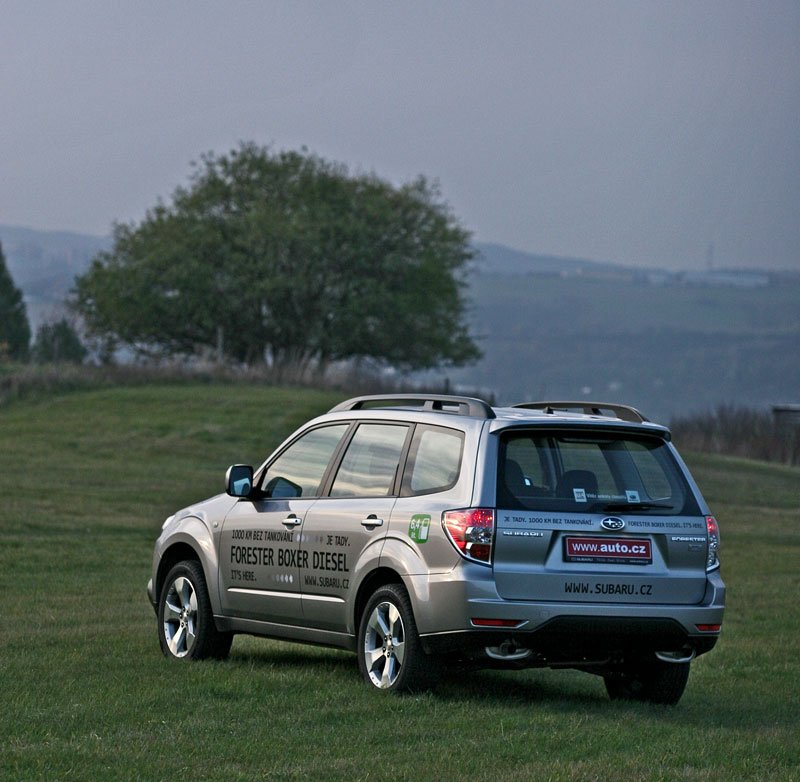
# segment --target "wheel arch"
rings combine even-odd
[[[163,553],[160,559],[157,571],[154,594],[154,596],[157,602],[159,598],[167,575],[172,568],[181,561],[188,560],[193,560],[197,561],[202,565],[202,560],[200,555],[190,544],[185,541],[178,541],[171,544]],[[208,587],[208,577],[203,567],[204,574]]]
[[[379,566],[366,575],[359,585],[354,601],[352,614],[350,618],[352,625],[348,630],[357,636],[362,614],[371,596],[375,591],[389,584],[398,584],[408,591],[407,587],[400,573],[391,567]]]
[[[214,615],[220,614],[219,582],[218,575],[218,559],[215,541],[210,529],[210,524],[203,514],[191,514],[184,515],[170,530],[167,537],[159,540],[155,554],[158,564],[154,568],[154,584],[153,597],[157,604],[166,575],[173,566],[184,559],[194,560],[200,562]]]

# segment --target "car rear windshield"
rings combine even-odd
[[[625,512],[661,515],[695,515],[700,513],[697,503],[670,449],[660,438],[630,436],[626,434],[586,432],[582,431],[514,430],[501,435],[497,488],[497,506],[508,509],[602,513]]]

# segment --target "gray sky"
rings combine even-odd
[[[711,244],[716,265],[800,268],[800,1],[637,2],[215,2],[0,0],[0,223],[107,234],[113,221],[132,221],[188,178],[190,161],[207,151],[224,152],[243,140],[309,150],[400,183],[421,173],[439,180],[444,197],[478,240],[499,242],[528,251],[644,265],[704,268]]]

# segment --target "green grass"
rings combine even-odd
[[[229,661],[180,665],[164,660],[157,645],[154,616],[144,594],[154,540],[164,517],[182,505],[220,490],[228,463],[258,462],[299,423],[337,401],[332,394],[227,385],[181,385],[79,392],[0,407],[0,588],[3,598],[0,620],[0,780],[227,780],[713,780],[800,780],[800,656],[798,652],[800,573],[800,470],[707,456],[688,460],[722,526],[724,576],[729,586],[729,607],[719,648],[695,662],[686,695],[676,708],[609,702],[599,679],[571,671],[487,672],[448,678],[434,695],[383,699],[360,683],[354,657],[337,651],[238,637]]]

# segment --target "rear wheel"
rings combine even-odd
[[[438,678],[439,669],[438,662],[426,655],[421,645],[408,595],[402,586],[391,584],[378,589],[368,602],[361,619],[358,638],[358,652],[359,668],[365,680],[379,690],[386,691],[408,692],[424,690],[433,686]]]
[[[219,632],[215,625],[207,588],[200,563],[194,560],[186,560],[175,565],[169,572],[160,593],[158,607],[158,633],[161,648],[165,656],[180,659],[198,659],[211,658],[222,659],[228,656],[234,634]]]
[[[607,691],[612,700],[629,700],[646,701],[657,704],[674,705],[679,701],[685,689],[689,677],[690,663],[670,663],[657,660],[633,666],[632,665],[604,675],[604,680]]]

